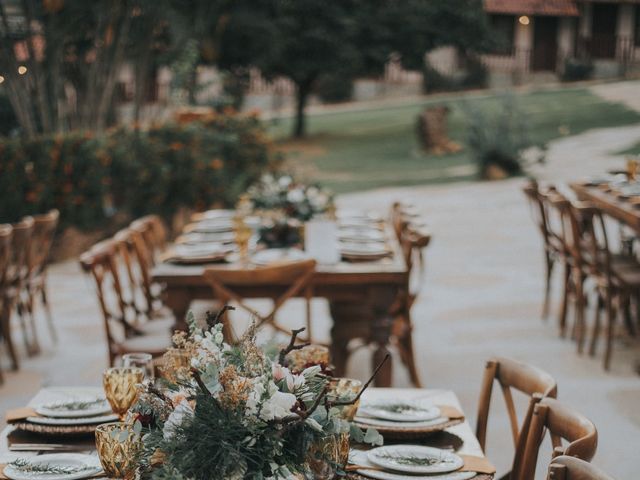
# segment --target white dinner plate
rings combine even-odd
[[[356,470],[359,475],[378,480],[469,480],[476,476],[476,472],[455,472],[430,475],[423,475],[407,474],[389,471],[371,470],[365,468]],[[366,451],[351,450],[349,458],[351,464],[367,467],[377,467],[368,460]]]
[[[53,426],[68,426],[89,425],[98,424],[116,421],[120,418],[115,414],[107,414],[109,415],[88,416],[76,418],[65,418],[33,417],[27,417],[27,422],[35,424]]]
[[[260,251],[253,255],[251,259],[252,263],[262,266],[277,263],[299,261],[304,260],[309,258],[307,254],[301,250],[292,248],[274,249],[268,249]]]
[[[340,252],[351,255],[383,255],[389,252],[385,245],[376,242],[374,243],[366,243],[344,242],[340,242],[339,247]]]
[[[204,220],[197,223],[193,228],[193,232],[206,233],[214,233],[229,232],[233,230],[233,223],[228,219],[217,219],[215,220]]]
[[[235,237],[233,232],[227,231],[229,232],[209,233],[199,233],[195,232],[189,233],[182,235],[179,239],[180,243],[190,245],[194,244],[198,244],[210,242],[214,242],[227,244],[235,242]]]
[[[341,241],[354,242],[385,242],[385,236],[383,232],[377,229],[371,228],[363,228],[359,229],[355,228],[348,228],[344,229],[340,229],[338,237]]]
[[[210,220],[211,219],[232,219],[236,214],[236,210],[220,209],[213,209],[215,210],[210,210],[200,213],[202,219]]]
[[[102,472],[98,457],[94,455],[62,453],[58,454],[46,454],[24,458],[30,465],[37,466],[49,465],[63,469],[68,469],[66,473],[47,473],[27,472],[11,464],[6,465],[3,474],[11,480],[32,480],[36,479],[49,480],[77,480],[89,478]]]
[[[446,473],[456,471],[465,464],[461,457],[450,451],[436,448],[418,445],[389,445],[372,449],[367,452],[367,456],[370,462],[376,465],[389,470],[399,472],[417,474],[423,474]]]
[[[393,429],[401,432],[403,429],[408,430],[414,430],[432,427],[446,423],[450,421],[449,418],[442,416],[431,420],[414,422],[401,422],[374,418],[362,415],[357,415],[354,420],[360,424],[375,427],[383,427],[387,429]]]
[[[56,418],[70,418],[91,417],[111,413],[111,408],[106,399],[94,397],[92,398],[72,398],[68,400],[59,401],[41,405],[35,408],[37,414],[43,417]],[[74,404],[86,402],[86,405],[81,407]]]
[[[380,400],[372,402],[364,403],[358,408],[358,414],[374,418],[399,422],[416,422],[433,420],[441,416],[440,409],[428,401],[396,400],[391,399],[387,400]]]
[[[177,256],[185,258],[194,257],[203,257],[221,255],[231,252],[232,248],[228,245],[220,243],[201,243],[203,244],[175,245],[175,251]]]

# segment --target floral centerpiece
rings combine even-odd
[[[364,432],[341,417],[340,406],[349,403],[329,395],[329,378],[322,374],[320,365],[308,367],[299,374],[292,373],[286,365],[286,355],[297,347],[294,342],[299,331],[294,331],[290,344],[273,360],[256,344],[254,327],[250,329],[235,346],[224,342],[223,326],[218,319],[208,315],[207,329],[198,328],[191,314],[189,319],[190,333],[180,332],[174,336],[175,348],[167,354],[165,360],[182,359],[174,365],[172,380],[161,387],[150,384],[142,386],[137,402],[130,411],[131,420],[142,426],[143,444],[139,460],[139,470],[143,478],[196,480],[215,479],[269,479],[314,478],[307,461],[314,450],[313,445],[330,437],[347,433],[356,441],[380,444],[382,439],[374,429]],[[182,360],[189,357],[188,365]]]
[[[250,209],[261,217],[263,221],[260,231],[260,242],[270,247],[287,247],[302,243],[301,227],[303,222],[307,221],[314,217],[328,212],[334,208],[333,193],[316,184],[308,185],[295,180],[292,176],[285,174],[264,174],[261,179],[247,190],[246,200],[249,204]]]

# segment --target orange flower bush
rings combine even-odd
[[[86,228],[103,224],[118,211],[134,216],[155,212],[169,218],[180,207],[208,206],[214,203],[232,205],[238,196],[268,168],[278,160],[259,120],[254,117],[230,113],[220,114],[195,121],[154,126],[148,129],[118,127],[99,137],[86,132],[79,132],[41,137],[34,140],[8,139],[0,142],[0,222],[16,222],[21,216],[59,208],[63,224]]]

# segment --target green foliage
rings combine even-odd
[[[564,70],[562,76],[562,80],[568,82],[586,80],[590,78],[593,72],[594,67],[592,62],[588,60],[582,60],[574,58],[569,58],[565,61]]]
[[[523,173],[523,161],[522,154],[524,150],[532,145],[525,116],[517,104],[515,97],[507,95],[502,98],[497,110],[492,111],[473,108],[467,105],[468,124],[467,145],[471,154],[478,166],[480,176],[486,177],[489,167],[494,166],[498,167],[510,176]]]
[[[140,130],[121,127],[98,137],[79,132],[37,138],[32,140],[18,139],[8,140],[0,144],[0,192],[0,220],[15,221],[24,215],[46,211],[51,208],[59,208],[63,224],[86,228],[102,224],[117,210],[135,216],[153,212],[169,218],[180,206],[204,208],[215,202],[232,205],[240,193],[259,177],[265,167],[275,160],[269,140],[257,118],[229,114],[215,116],[205,121],[182,124],[167,124]]]
[[[326,103],[335,103],[347,101],[352,98],[354,81],[351,75],[348,75],[342,72],[330,72],[319,77],[318,82],[317,80],[315,91],[322,101]]]

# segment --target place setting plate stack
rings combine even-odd
[[[381,399],[363,403],[359,408],[355,419],[356,423],[362,427],[372,427],[379,431],[386,439],[402,440],[411,439],[418,439],[433,433],[437,432],[464,422],[464,416],[456,407],[435,405],[428,399],[403,400],[399,399]]]
[[[347,261],[375,261],[390,257],[393,253],[388,244],[383,219],[378,215],[372,212],[353,210],[337,211],[339,232],[338,234],[339,248],[342,258]]]
[[[363,402],[358,409],[355,419],[356,425],[365,428],[374,427],[384,438],[387,445],[369,450],[351,449],[347,470],[351,473],[351,478],[368,478],[382,480],[464,480],[476,478],[489,478],[496,470],[485,458],[457,454],[452,447],[440,448],[412,443],[421,440],[428,441],[431,435],[443,431],[464,421],[464,415],[455,407],[443,405],[436,405],[429,399],[378,399]],[[410,442],[402,445],[396,442]]]
[[[97,425],[115,421],[119,416],[113,413],[110,405],[104,396],[81,396],[75,397],[71,396],[67,398],[57,400],[34,407],[25,407],[9,411],[6,416],[7,422],[13,426],[15,430],[46,435],[57,436],[90,434],[94,432]]]

